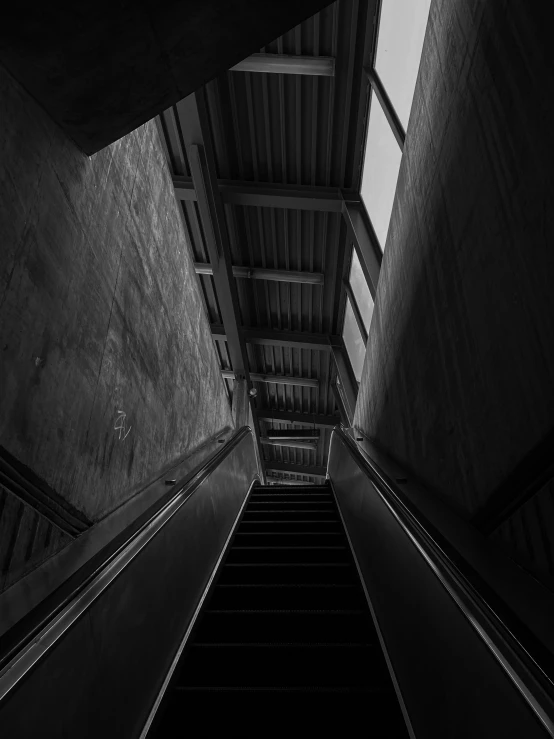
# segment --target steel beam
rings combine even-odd
[[[350,427],[352,426],[357,398],[358,390],[357,384],[355,379],[352,375],[351,367],[345,347],[333,347],[332,351],[336,369],[338,383],[340,383],[339,391],[344,402],[344,406]]]
[[[305,441],[298,441],[287,439],[271,439],[267,437],[262,436],[261,439],[262,444],[265,444],[274,446],[295,448],[308,450],[311,451],[317,451],[317,443],[312,443]]]
[[[294,386],[298,386],[314,388],[319,387],[319,380],[314,379],[277,375],[253,373],[251,371],[250,377],[253,382],[272,383]],[[230,370],[222,370],[222,375],[224,379],[235,379],[235,373]]]
[[[335,72],[335,59],[331,57],[320,57],[298,56],[279,54],[266,54],[258,53],[250,56],[231,68],[230,71],[277,73],[284,74],[334,77]]]
[[[374,68],[363,68],[366,74],[373,90],[377,97],[399,146],[403,150],[406,134],[398,116],[382,82],[377,72]]]
[[[306,424],[304,425],[332,428],[340,424],[341,419],[339,414],[332,414],[326,415],[273,410],[269,408],[261,408],[256,411],[258,419],[268,422],[291,423]]]
[[[310,440],[317,442],[320,438],[320,434],[319,430],[306,430],[290,429],[288,430],[269,430],[267,433],[267,438],[271,440],[301,440],[305,441]]]
[[[347,428],[351,426],[345,407],[345,403],[341,394],[338,384],[335,382],[331,384],[332,392],[339,410],[342,425]]]
[[[331,351],[334,346],[342,346],[342,337],[323,334],[314,334],[307,332],[292,332],[272,330],[256,329],[243,329],[242,331],[245,341],[253,345],[268,346],[313,350],[327,351]],[[216,325],[212,325],[212,334],[215,339],[227,341],[227,336],[224,326]]]
[[[352,308],[353,313],[365,345],[367,345],[368,335],[357,301],[350,284],[347,280],[343,280],[343,284]]]
[[[320,285],[324,285],[324,275],[321,273],[316,273],[301,271],[254,268],[239,266],[233,266],[233,274],[235,278],[244,278],[304,284]],[[214,271],[210,263],[195,263],[195,270],[197,274],[212,275]]]
[[[276,185],[262,185],[245,182],[218,180],[218,186],[224,203],[238,205],[316,211],[321,211],[341,213],[343,208],[343,199],[340,190],[332,187],[300,186],[293,187]],[[176,196],[179,200],[188,201],[196,201],[196,195],[192,181],[188,177],[174,176],[173,181]]]
[[[322,466],[300,465],[289,463],[273,461],[266,461],[266,469],[275,472],[281,472],[291,474],[316,476],[325,477],[326,473],[326,467]]]
[[[375,298],[382,259],[382,250],[363,202],[353,202],[344,200],[343,214],[347,228],[349,237],[353,242],[373,299]]]
[[[302,486],[312,486],[316,484],[311,481],[298,481],[277,477],[272,475],[268,475],[267,480],[268,484],[275,485]]]
[[[224,325],[231,362],[237,379],[245,379],[248,390],[253,387],[249,373],[246,345],[240,326],[240,310],[236,283],[233,277],[230,247],[223,204],[221,200],[216,174],[215,159],[209,132],[206,105],[203,90],[181,100],[177,105],[177,111],[186,149],[199,209],[205,241],[213,271],[213,276]],[[253,429],[259,454],[259,461],[263,460],[260,443],[259,425],[254,414],[253,399],[249,396],[253,420]],[[261,461],[260,475],[263,483],[265,472]]]

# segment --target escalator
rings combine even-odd
[[[352,432],[337,427],[332,435],[326,486],[262,487],[252,430],[244,426],[171,487],[148,498],[139,515],[91,528],[69,545],[52,568],[33,576],[42,593],[22,586],[0,593],[0,736],[12,739],[75,737],[82,739],[146,739],[178,737],[416,737],[420,739],[533,739],[554,738],[554,598],[494,548],[493,544],[410,479],[404,470]]]
[[[185,726],[196,736],[214,737],[305,736],[356,736],[360,726],[371,724],[371,736],[387,738],[408,736],[353,558],[330,486],[280,487],[254,487],[219,571],[168,688],[149,737],[180,736],[179,727]]]

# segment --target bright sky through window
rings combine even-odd
[[[375,67],[390,98],[403,127],[407,128],[418,71],[431,0],[383,0],[381,10]]]
[[[361,189],[361,194],[382,249],[384,249],[391,214],[402,153],[376,96],[372,95],[371,105]]]
[[[373,311],[373,302],[367,282],[362,270],[359,259],[354,248],[352,258],[349,281],[351,287],[366,330],[369,333],[371,318]]]
[[[365,355],[365,346],[349,300],[347,298],[343,333],[343,337],[345,344],[356,379],[360,383]]]
[[[403,126],[407,129],[425,34],[431,0],[382,0],[375,64],[375,68]],[[401,150],[376,95],[372,92],[371,99],[361,186],[361,195],[382,249],[385,247],[402,155]],[[365,352],[365,346],[349,300],[347,298],[343,334],[344,340],[355,376],[360,382]],[[365,327],[369,331],[373,309],[373,302],[357,256],[354,250],[349,281]]]

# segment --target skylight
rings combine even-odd
[[[382,0],[375,66],[376,71],[395,111],[403,127],[407,128],[424,39],[431,0]],[[384,249],[391,215],[402,152],[376,94],[372,91],[361,188],[361,195],[382,249]]]
[[[402,156],[402,151],[418,74],[431,0],[382,0],[375,59],[373,69],[367,70],[371,86],[369,116],[360,191],[360,195],[382,250],[385,248]],[[360,382],[365,356],[365,341],[369,332],[373,310],[373,300],[356,251],[353,250],[349,281],[346,287],[346,306],[343,333],[343,338],[355,377]]]
[[[354,315],[349,299],[347,298],[343,333],[343,337],[345,344],[356,380],[360,383],[365,355],[365,346],[364,341]]]
[[[408,125],[409,117],[419,66],[429,12],[430,0],[383,0],[381,10],[375,67],[405,130]]]
[[[369,333],[370,324],[374,306],[370,291],[361,267],[360,262],[355,249],[353,249],[349,280],[358,309],[360,313],[367,333]]]
[[[361,189],[361,195],[368,212],[382,249],[385,247],[387,232],[393,204],[402,153],[376,96],[372,95],[371,105]]]

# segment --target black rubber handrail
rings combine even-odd
[[[505,602],[496,595],[473,568],[441,533],[422,514],[396,483],[341,427],[335,427],[334,433],[365,473],[384,502],[448,591],[480,637],[502,667],[549,734],[554,737],[554,657],[548,648],[534,635]]]
[[[186,475],[165,495],[113,540],[54,592],[2,637],[2,653],[0,657],[0,701],[4,698],[22,678],[51,647],[82,613],[83,606],[88,607],[105,587],[100,584],[102,580],[117,576],[158,531],[191,496],[205,480],[246,436],[252,433],[250,426],[244,426],[236,432],[222,448],[217,450],[201,465]]]

